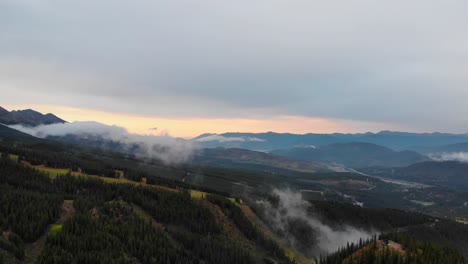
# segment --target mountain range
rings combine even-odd
[[[376,133],[366,132],[368,133],[345,134],[341,133],[325,134],[310,133],[306,134],[277,133],[273,132],[259,133],[246,133],[234,132],[219,134],[206,133],[189,140],[202,148],[238,148],[258,151],[269,152],[278,150],[308,148],[337,144],[354,143],[369,143],[382,146],[391,149],[399,151],[406,150],[412,150],[422,153],[462,151],[468,150],[468,134],[430,133],[414,133],[402,132],[383,131]],[[34,126],[61,123],[66,123],[66,121],[51,113],[43,114],[31,109],[8,111],[0,106],[0,124],[9,125],[15,125]]]
[[[345,167],[359,168],[366,167],[404,167],[414,164],[429,161],[435,157],[433,154],[449,152],[466,152],[468,148],[468,134],[426,133],[421,134],[413,133],[383,131],[378,133],[348,134],[315,134],[311,133],[302,135],[286,133],[241,133],[203,134],[190,140],[194,145],[201,149],[193,158],[200,164],[219,165],[234,167],[239,166],[263,166],[307,172],[328,171],[340,171]],[[110,140],[103,135],[88,136],[84,137],[77,134],[67,134],[67,135],[48,137],[55,140],[81,145],[89,146],[119,152],[138,154],[139,144],[128,144]],[[14,111],[10,112],[0,107],[0,124],[13,125],[35,126],[67,122],[51,113],[45,115],[31,109]]]
[[[468,134],[430,133],[414,133],[400,132],[382,131],[377,133],[347,134],[338,133],[330,134],[316,134],[312,133],[300,135],[301,134],[279,133],[270,132],[264,133],[234,133],[212,134],[204,134],[197,137],[192,140],[201,146],[211,148],[215,147],[236,148],[241,148],[262,151],[270,151],[274,150],[301,147],[312,147],[321,146],[339,143],[362,142],[379,145],[396,150],[413,150],[418,151],[422,149],[434,148],[445,145],[463,143],[468,142]]]

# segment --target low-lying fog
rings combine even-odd
[[[371,237],[377,231],[364,230],[345,225],[336,228],[328,225],[317,218],[313,213],[313,208],[311,204],[302,198],[302,194],[289,189],[273,189],[273,195],[278,199],[275,201],[269,201],[261,200],[256,203],[265,210],[263,219],[268,222],[267,224],[290,246],[309,257],[315,257],[333,252],[344,246],[348,243],[354,242]]]

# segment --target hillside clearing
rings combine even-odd
[[[34,166],[26,162],[23,162],[23,166],[24,165],[34,168],[47,174],[53,179],[57,178],[60,175],[64,175],[69,174],[73,176],[80,177],[85,177],[102,180],[107,183],[125,184],[129,184],[139,186],[143,186],[160,189],[173,192],[180,192],[180,190],[164,186],[158,185],[148,184],[145,182],[137,182],[124,178],[114,178],[95,175],[91,175],[79,172],[75,172],[67,169],[56,168],[52,168],[42,165]],[[192,199],[201,199],[209,193],[197,190],[191,189],[189,191]],[[231,201],[237,205],[238,205],[234,198],[230,197],[226,197]]]
[[[23,165],[34,168],[47,174],[50,178],[54,179],[61,175],[65,175],[69,174],[72,176],[80,177],[84,177],[101,180],[107,183],[125,184],[129,184],[139,186],[144,186],[161,189],[168,191],[179,192],[180,190],[164,186],[148,184],[144,182],[137,182],[124,178],[117,178],[107,177],[95,175],[91,175],[79,172],[72,171],[68,169],[56,168],[47,167],[43,165],[39,165],[35,166],[27,162],[22,162]]]
[[[4,155],[5,154],[9,156],[7,157],[13,161],[18,162],[18,160],[19,156],[15,154],[8,154],[0,152],[0,156]]]

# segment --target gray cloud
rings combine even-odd
[[[183,140],[179,140],[163,134],[157,136],[151,135],[140,135],[128,133],[125,128],[117,126],[111,126],[95,122],[74,122],[70,123],[46,125],[41,125],[34,127],[29,127],[21,125],[11,125],[10,127],[37,137],[44,138],[51,136],[60,136],[75,135],[84,138],[94,139],[97,137],[115,142],[119,142],[130,147],[138,146],[138,154],[148,158],[157,158],[169,164],[179,163],[188,161],[193,155],[195,148],[189,141]]]
[[[467,131],[468,127],[462,118],[468,114],[464,100],[468,95],[468,37],[465,33],[467,3],[462,1],[401,1],[379,2],[369,0],[335,1],[284,1],[278,0],[236,1],[228,3],[211,0],[159,1],[61,1],[5,0],[0,3],[0,67],[9,71],[0,71],[0,86],[7,102],[28,103],[26,97],[18,97],[17,93],[38,95],[46,103],[60,102],[68,105],[106,110],[172,116],[200,116],[213,117],[294,115],[384,122],[411,125],[421,130]],[[38,97],[29,96],[31,102]]]

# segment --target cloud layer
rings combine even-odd
[[[175,139],[167,135],[161,135],[157,136],[151,135],[140,135],[128,133],[126,129],[118,126],[111,126],[95,122],[75,122],[71,123],[46,125],[41,125],[34,127],[27,127],[20,125],[11,125],[10,127],[37,137],[44,138],[51,136],[60,136],[75,135],[81,138],[94,140],[97,139],[102,139],[120,143],[126,146],[131,150],[138,146],[137,154],[143,155],[148,158],[157,158],[169,164],[179,163],[188,161],[192,157],[194,150],[194,146],[188,141]]]
[[[468,97],[468,36],[466,31],[468,3],[461,1],[403,0],[380,2],[369,0],[334,1],[276,0],[234,1],[226,4],[213,0],[152,1],[88,0],[69,2],[26,0],[5,0],[0,2],[0,84],[3,100],[12,104],[26,104],[31,103],[58,104],[117,112],[178,117],[253,117],[258,118],[282,115],[345,119],[408,125],[420,130],[468,131],[468,126],[463,118],[468,114],[464,99]]]

